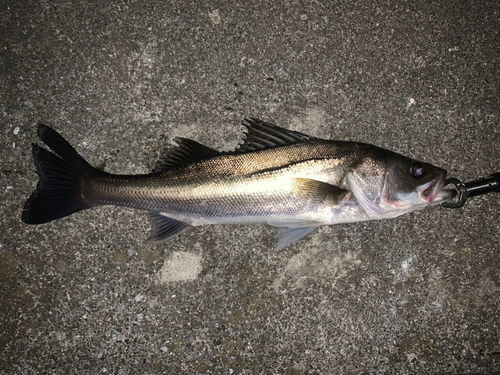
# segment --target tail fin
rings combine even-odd
[[[39,124],[37,133],[39,137],[56,155],[33,143],[33,155],[39,179],[37,188],[26,202],[22,214],[22,222],[29,224],[40,224],[62,218],[76,212],[93,206],[90,202],[86,201],[82,194],[83,182],[95,169],[83,159],[69,143],[53,129],[45,125]]]

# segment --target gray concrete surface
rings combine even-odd
[[[500,196],[477,198],[458,211],[435,207],[393,220],[322,228],[282,251],[273,250],[278,229],[264,226],[226,226],[197,228],[167,243],[151,244],[146,241],[150,226],[143,212],[111,207],[90,210],[44,226],[26,226],[20,220],[21,206],[36,186],[37,178],[31,156],[37,122],[47,123],[62,133],[88,161],[111,172],[132,174],[149,172],[162,150],[176,136],[189,137],[216,148],[230,150],[241,140],[241,119],[250,115],[323,138],[364,141],[439,165],[464,181],[500,170],[500,1],[359,1],[139,2],[57,2],[43,0],[39,2],[4,1],[1,5],[0,74],[1,163],[0,286],[0,372],[4,374],[390,374],[488,374],[500,371],[500,253]]]

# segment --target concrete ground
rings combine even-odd
[[[74,2],[41,0],[36,2],[4,1],[1,6],[0,70],[0,197],[0,373],[5,374],[379,374],[488,374],[500,372],[500,195],[475,198],[459,211],[434,207],[391,220],[321,228],[280,252],[273,249],[278,231],[275,227],[230,225],[196,228],[166,243],[147,243],[150,225],[144,212],[112,207],[95,208],[46,225],[28,226],[19,220],[23,205],[38,183],[31,154],[38,121],[54,126],[91,163],[111,172],[127,174],[147,173],[174,136],[188,137],[218,149],[231,150],[242,137],[241,119],[249,115],[322,138],[368,142],[446,168],[450,175],[467,181],[500,170],[500,2],[496,0],[446,1],[278,1],[146,2],[136,1]]]

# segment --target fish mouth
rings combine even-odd
[[[446,177],[446,171],[442,171],[438,177],[431,181],[421,186],[419,189],[421,191],[421,195],[424,200],[430,204],[439,204],[443,202],[451,199],[456,196],[456,191],[454,190],[443,189],[445,183]]]

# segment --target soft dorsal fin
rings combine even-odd
[[[238,153],[243,152],[255,151],[265,149],[286,145],[293,144],[309,140],[317,139],[317,138],[298,132],[282,128],[260,120],[255,118],[248,118],[242,123],[247,129],[247,133],[245,135],[244,143],[238,146],[234,152]]]
[[[210,158],[221,155],[220,152],[209,147],[203,145],[195,141],[185,138],[176,137],[174,140],[178,145],[171,147],[164,156],[159,159],[154,169],[154,172],[163,172],[173,168],[188,164],[194,162]]]

